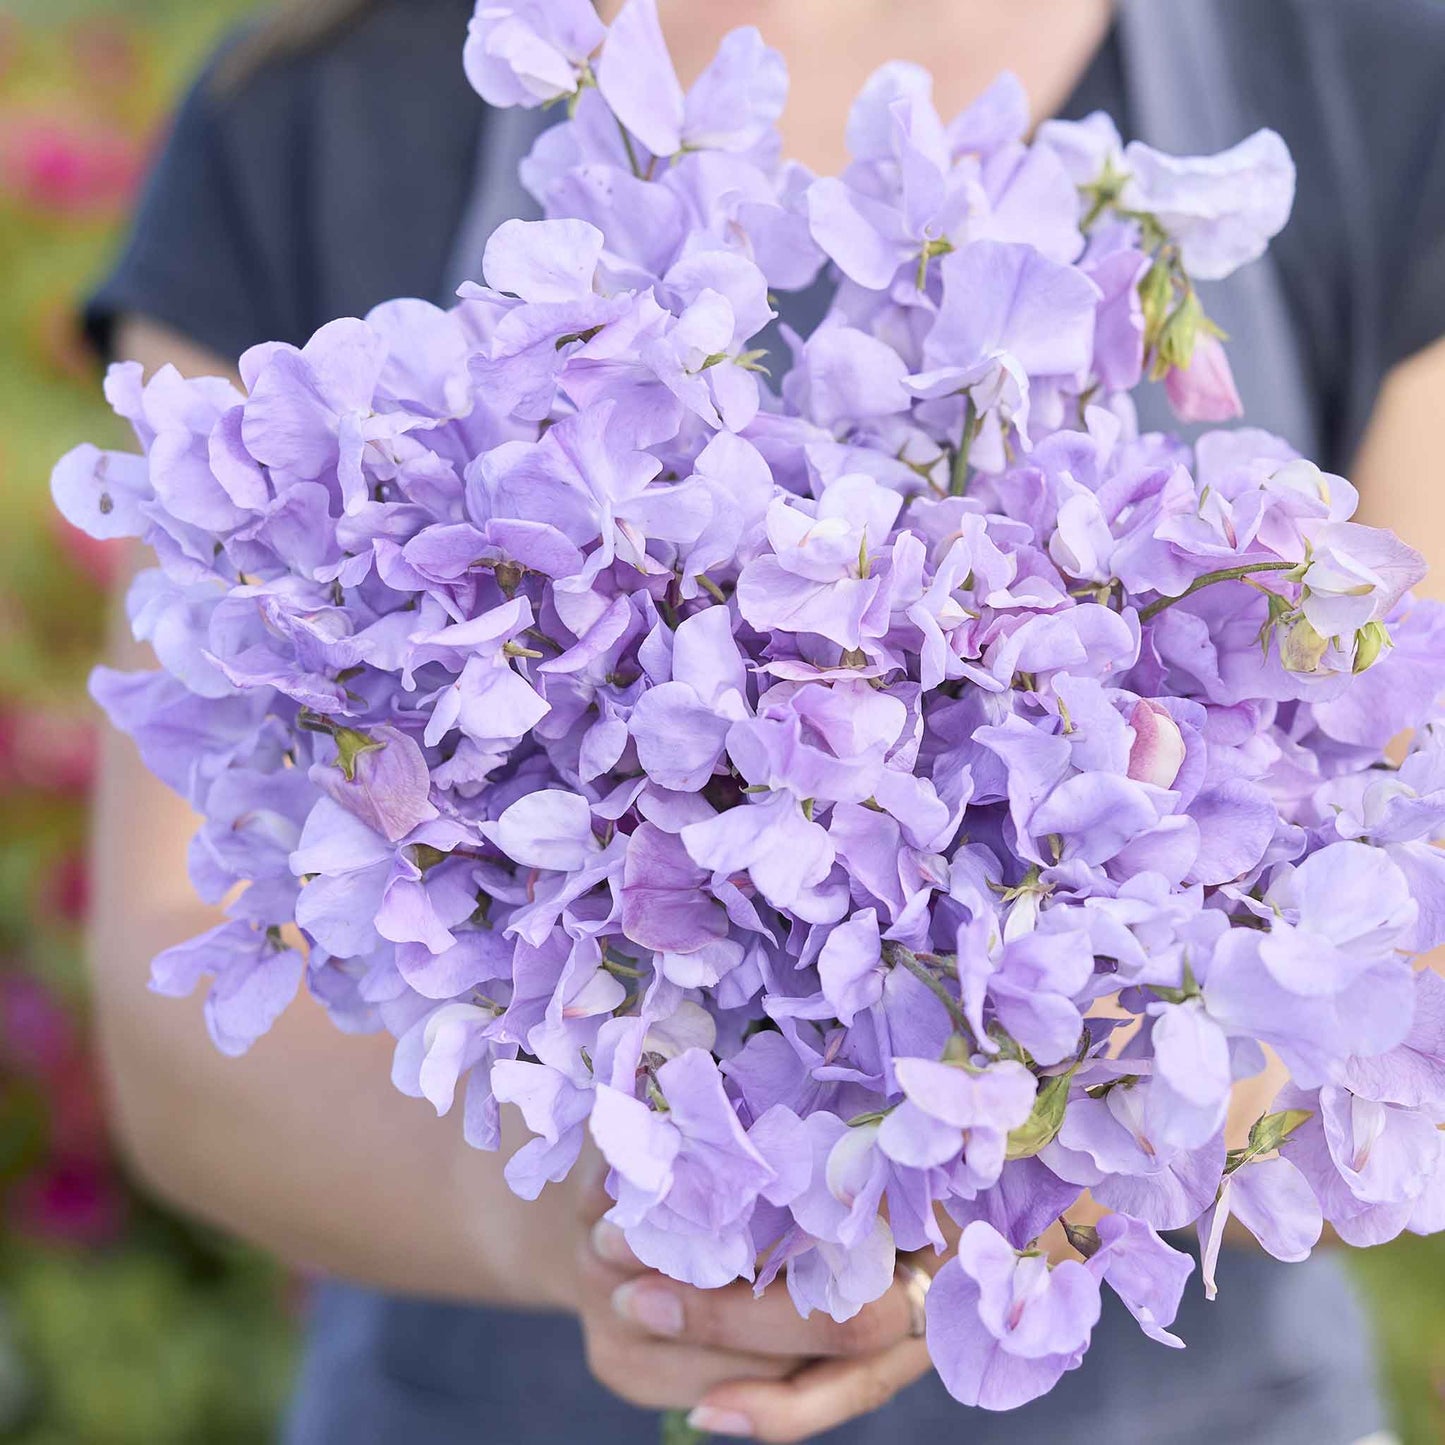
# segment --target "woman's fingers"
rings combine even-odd
[[[583,1317],[588,1367],[597,1380],[616,1395],[640,1407],[659,1410],[690,1409],[706,1394],[731,1382],[752,1381],[760,1383],[781,1380],[800,1366],[798,1359],[759,1356],[654,1340],[631,1333],[612,1318]]]
[[[689,1423],[699,1430],[725,1437],[755,1439],[785,1445],[804,1440],[881,1407],[930,1368],[925,1342],[909,1339],[873,1354],[857,1358],[825,1360],[806,1366],[784,1381],[736,1380],[712,1388],[689,1416]]]
[[[758,1298],[750,1286],[741,1283],[714,1290],[691,1289],[649,1271],[624,1281],[612,1294],[612,1306],[621,1318],[646,1333],[713,1349],[771,1356],[812,1357],[869,1355],[907,1338],[913,1313],[903,1286],[896,1284],[884,1295],[847,1321],[837,1322],[818,1312],[802,1320],[787,1290],[777,1285]]]

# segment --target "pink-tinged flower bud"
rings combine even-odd
[[[1223,422],[1239,417],[1243,410],[1225,350],[1219,338],[1202,330],[1194,347],[1190,365],[1184,369],[1176,367],[1170,370],[1165,381],[1166,392],[1174,413],[1181,422]]]
[[[1180,729],[1168,711],[1158,704],[1148,700],[1140,700],[1130,716],[1130,724],[1136,735],[1130,751],[1128,770],[1128,778],[1163,788],[1170,788],[1177,778],[1185,756],[1185,745]]]

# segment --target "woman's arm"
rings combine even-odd
[[[1351,476],[1361,493],[1360,522],[1391,529],[1424,554],[1431,571],[1418,590],[1424,596],[1445,597],[1445,457],[1439,442],[1442,411],[1445,407],[1445,339],[1396,366],[1383,387]]]

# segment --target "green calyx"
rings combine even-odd
[[[1229,1151],[1226,1162],[1226,1174],[1234,1172],[1247,1163],[1277,1151],[1292,1133],[1313,1117],[1313,1110],[1291,1109],[1266,1114],[1257,1119],[1250,1132],[1246,1148]]]

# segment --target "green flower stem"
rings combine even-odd
[[[1219,570],[1199,577],[1177,596],[1160,598],[1143,609],[1139,614],[1141,622],[1148,622],[1163,611],[1206,587],[1219,582],[1245,579],[1257,573],[1295,570],[1299,564],[1281,561],[1272,563],[1252,563]]]
[[[688,1412],[684,1410],[673,1410],[663,1414],[661,1422],[660,1445],[704,1445],[711,1437],[703,1432],[697,1430],[688,1423]]]
[[[928,988],[943,1004],[956,1026],[968,1036],[972,1038],[972,1029],[960,1001],[948,992],[942,980],[936,975],[910,950],[900,945],[887,948],[886,957],[890,963],[902,966]]]
[[[639,179],[644,179],[644,174],[640,165],[631,135],[619,119],[617,125],[633,175]]]
[[[982,417],[978,415],[971,397],[965,400],[965,415],[959,447],[954,455],[950,479],[950,495],[961,496],[966,493],[969,476],[969,457],[972,445],[982,427]]]

